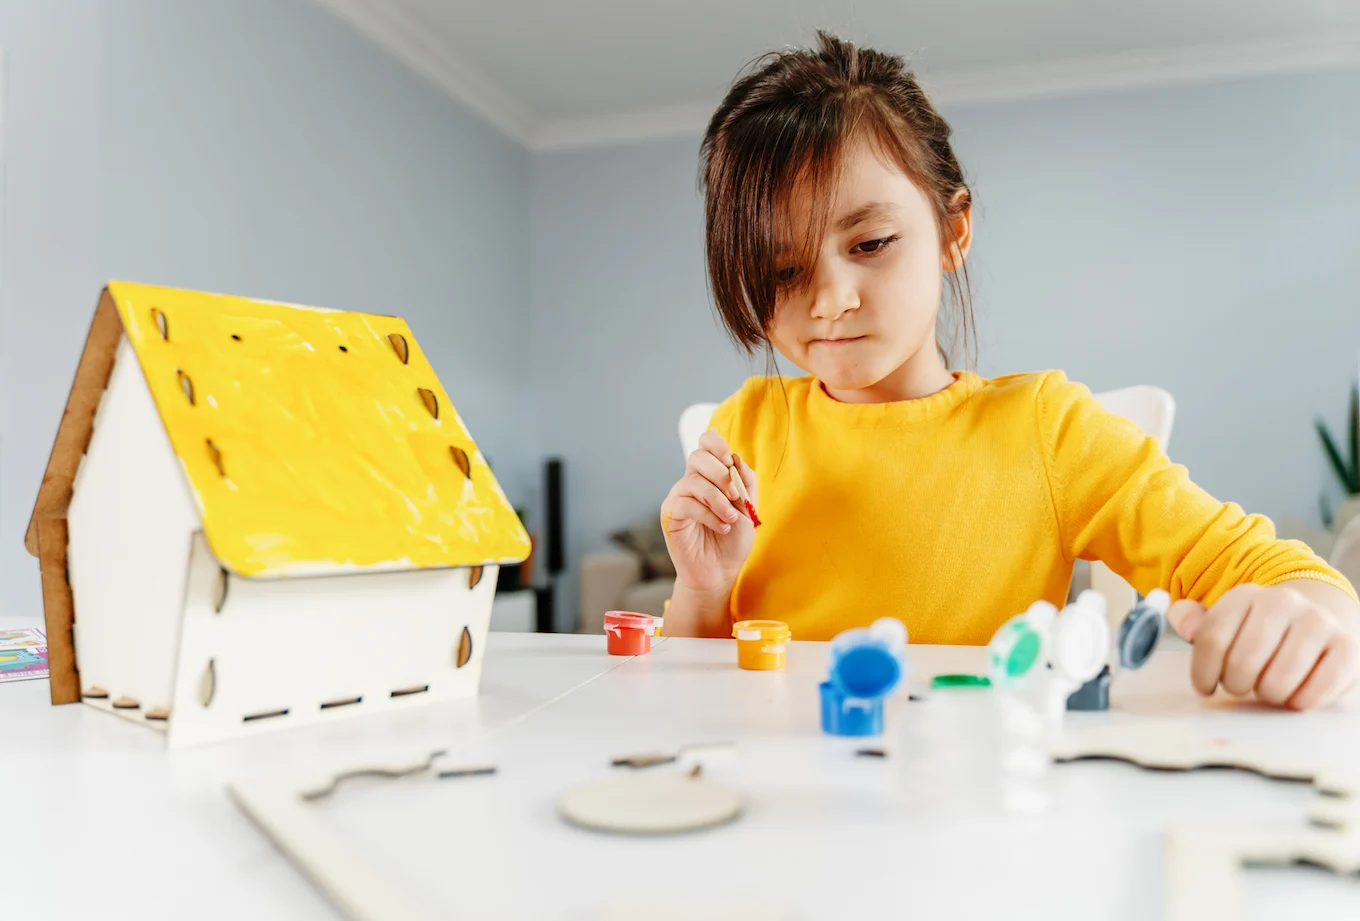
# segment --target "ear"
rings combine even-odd
[[[947,238],[942,248],[942,270],[948,272],[956,271],[962,268],[970,248],[972,236],[971,204],[971,192],[965,188],[957,191],[951,198],[949,207],[948,228],[952,233],[952,240]]]

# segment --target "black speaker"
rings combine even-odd
[[[545,494],[546,567],[549,575],[559,575],[565,567],[564,522],[563,462],[561,458],[552,458],[545,462]]]

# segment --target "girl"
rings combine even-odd
[[[662,507],[662,523],[678,577],[665,622],[668,635],[729,636],[733,620],[758,617],[784,620],[798,639],[824,639],[890,612],[906,622],[913,642],[982,645],[1005,619],[1039,598],[1062,604],[1076,558],[1102,560],[1143,593],[1163,586],[1178,600],[1168,616],[1175,630],[1194,643],[1191,683],[1206,696],[1217,688],[1301,709],[1324,705],[1349,688],[1360,673],[1360,607],[1350,584],[1300,543],[1276,540],[1271,522],[1210,498],[1136,426],[1103,410],[1086,389],[1055,371],[990,379],[947,369],[936,329],[944,279],[955,297],[966,336],[971,320],[965,262],[971,240],[971,194],[950,144],[950,131],[899,58],[820,34],[818,49],[776,53],[735,83],[709,124],[702,146],[708,272],[716,306],[729,333],[748,353],[772,347],[809,376],[754,378],[723,404]],[[768,480],[756,503],[763,526],[756,531],[729,477],[733,466],[755,500],[758,468]]]

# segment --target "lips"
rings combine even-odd
[[[859,341],[865,337],[857,336],[855,337],[847,337],[816,339],[812,340],[812,344],[822,344],[830,346],[842,346]]]

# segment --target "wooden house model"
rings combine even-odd
[[[166,732],[175,746],[477,693],[498,565],[524,561],[530,539],[403,320],[111,281],[99,300],[26,536],[26,546],[40,561],[54,704],[80,700]]]

